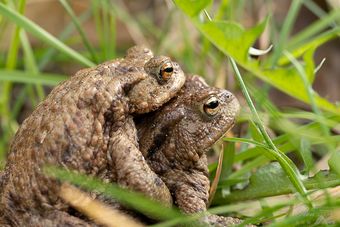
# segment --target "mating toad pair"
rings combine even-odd
[[[0,175],[0,226],[96,226],[95,222],[86,220],[77,216],[76,212],[70,212],[70,206],[59,197],[60,181],[44,175],[42,168],[46,165],[55,165],[99,178],[106,182],[115,182],[122,186],[142,193],[169,206],[176,205],[185,213],[189,214],[206,210],[209,194],[209,184],[206,151],[233,126],[239,105],[235,97],[226,90],[210,87],[199,76],[191,76],[186,78],[178,64],[163,56],[154,57],[151,51],[143,47],[134,47],[129,49],[125,58],[106,62],[93,68],[81,70],[69,79],[54,88],[49,95],[23,123],[13,139],[5,169]],[[227,218],[211,215],[205,218],[205,223],[225,225],[231,221]]]

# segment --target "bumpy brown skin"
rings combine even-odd
[[[137,132],[131,114],[151,112],[172,98],[179,90],[185,82],[185,77],[177,63],[172,62],[174,70],[170,79],[163,81],[159,76],[160,65],[171,60],[164,56],[154,57],[151,51],[143,47],[134,47],[129,49],[126,58],[107,62],[92,68],[80,71],[68,80],[57,86],[49,95],[24,122],[16,134],[11,145],[6,167],[1,179],[0,188],[0,225],[19,226],[85,226],[89,224],[67,213],[69,206],[58,197],[60,182],[44,175],[41,168],[45,165],[58,165],[68,169],[72,169],[89,175],[96,176],[107,182],[117,182],[121,185],[143,193],[166,204],[172,204],[172,199],[168,189],[163,182],[148,166],[144,158],[138,149],[137,138]]]
[[[168,187],[174,199],[174,201],[183,212],[190,214],[203,211],[206,211],[209,194],[210,183],[208,177],[207,158],[205,152],[234,125],[235,119],[239,109],[239,104],[236,98],[229,92],[225,90],[207,86],[203,79],[197,76],[188,77],[185,84],[179,94],[169,102],[160,108],[157,112],[148,114],[147,116],[137,121],[137,125],[140,149],[154,172],[161,177]],[[210,224],[224,226],[239,223],[239,219],[226,218],[213,215],[204,218],[204,222]],[[205,112],[203,106],[213,97],[217,98],[219,105],[216,110],[215,115],[210,115]]]

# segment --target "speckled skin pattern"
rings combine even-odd
[[[98,177],[106,182],[116,182],[123,186],[143,193],[166,204],[172,204],[172,199],[168,189],[160,178],[150,169],[138,148],[137,139],[137,132],[133,121],[132,114],[139,114],[155,110],[169,100],[178,92],[185,82],[185,76],[177,63],[173,62],[173,73],[170,79],[166,81],[160,81],[158,77],[161,64],[171,59],[163,56],[154,57],[151,51],[143,47],[134,47],[129,49],[125,58],[106,62],[96,67],[82,70],[77,73],[68,80],[55,87],[48,96],[23,123],[13,139],[4,173],[2,175],[0,185],[0,226],[87,226],[88,223],[68,214],[69,206],[58,197],[60,185],[58,181],[44,175],[41,168],[47,164],[60,166],[69,169],[73,169],[85,174]]]
[[[229,91],[207,86],[203,79],[197,76],[188,77],[185,84],[177,96],[163,106],[156,112],[148,114],[137,122],[140,150],[146,158],[149,165],[156,174],[161,177],[168,187],[173,197],[175,204],[184,212],[190,214],[202,211],[206,211],[208,202],[210,185],[208,175],[208,171],[207,158],[205,152],[234,125],[235,118],[239,110],[239,104],[236,98]],[[204,222],[215,225],[225,226],[241,222],[237,219],[229,218],[211,215],[204,218]],[[204,105],[211,100],[218,100],[219,106],[213,110],[216,110],[214,115],[207,114],[204,110]]]

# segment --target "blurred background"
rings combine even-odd
[[[105,0],[101,1],[81,0],[62,1],[54,0],[29,0],[21,1],[2,1],[17,8],[22,3],[21,10],[26,17],[54,36],[60,39],[66,44],[97,63],[110,59],[123,56],[126,49],[134,45],[143,44],[148,46],[157,54],[162,54],[170,56],[178,61],[186,73],[198,74],[206,78],[209,84],[230,89],[235,91],[235,85],[232,74],[225,57],[221,54],[204,39],[187,19],[174,5],[171,1],[150,0],[140,1],[133,0],[125,1],[118,0],[112,1]],[[291,1],[254,0],[250,1],[241,0],[235,1],[215,1],[214,8],[219,19],[235,21],[247,27],[253,26],[270,14],[271,16],[268,28],[255,45],[258,49],[265,49],[276,42],[279,37],[282,24],[287,15]],[[315,60],[317,65],[323,58],[327,59],[318,73],[313,87],[322,96],[333,102],[339,101],[340,67],[340,43],[338,38],[325,44],[316,51]],[[45,72],[66,75],[71,75],[85,66],[78,62],[51,48],[34,35],[27,33],[28,44],[39,72]],[[340,5],[339,0],[316,0],[314,1],[304,1],[292,27],[292,34],[296,33]],[[0,68],[8,68],[9,61],[8,57],[10,48],[15,36],[16,28],[13,23],[0,17]],[[257,84],[268,90],[270,99],[281,108],[289,106],[308,108],[298,101],[262,83]],[[12,121],[22,122],[41,98],[33,91],[30,97],[38,100],[24,99],[16,106],[18,114]],[[26,70],[27,53],[19,43],[17,49],[13,69]],[[25,85],[14,83],[9,90],[1,90],[2,94],[8,92],[10,99],[10,108],[15,104]],[[84,34],[80,34],[73,21],[69,11],[79,18],[79,23]],[[44,95],[48,93],[50,87],[44,87]],[[10,130],[11,135],[15,130],[15,123]],[[6,148],[7,141],[3,141],[2,149]],[[6,117],[2,116],[2,126]],[[65,3],[70,9],[65,8]]]
[[[64,1],[54,0],[22,0],[18,1],[1,1],[22,13],[29,19],[76,51],[97,64],[106,60],[123,56],[127,48],[133,45],[143,44],[148,46],[157,54],[167,55],[179,62],[186,73],[191,74],[198,74],[206,78],[210,85],[222,87],[238,92],[232,73],[224,56],[203,38],[185,15],[176,8],[172,1],[149,0],[141,1],[133,1],[105,0],[101,1],[81,0]],[[0,67],[4,69],[17,69],[30,79],[29,74],[36,74],[40,72],[57,74],[69,76],[85,66],[84,65],[51,47],[35,35],[30,33],[18,36],[18,30],[14,23],[0,17]],[[271,16],[267,28],[253,47],[261,49],[267,49],[271,44],[275,45],[279,38],[281,28],[290,8],[291,1],[254,0],[250,1],[241,0],[215,1],[212,10],[219,19],[235,21],[247,28],[252,27],[269,15]],[[53,86],[41,86],[22,89],[30,85],[19,83],[6,82],[0,86],[2,98],[1,125],[1,153],[4,154],[8,148],[8,142],[20,123],[29,115],[34,107],[49,91]],[[337,102],[340,98],[339,86],[340,82],[340,46],[339,37],[324,44],[318,48],[314,58],[317,65],[322,59],[327,58],[317,74],[313,87],[320,95],[333,102]],[[296,34],[340,5],[338,0],[313,0],[303,2],[291,27],[291,35]],[[271,101],[280,108],[293,107],[308,109],[308,106],[265,84],[249,75],[246,80],[266,90]],[[33,83],[39,84],[44,82],[32,79]],[[77,18],[78,29],[72,16]],[[23,39],[27,39],[26,47],[23,46]],[[13,81],[23,79],[11,77]],[[51,83],[58,84],[58,79]]]
[[[44,98],[54,86],[82,68],[92,66],[108,60],[123,56],[130,46],[142,44],[148,46],[156,55],[166,55],[177,61],[187,74],[197,74],[203,76],[210,85],[225,88],[236,94],[243,107],[236,127],[229,136],[256,139],[258,134],[249,123],[250,115],[245,101],[227,58],[200,33],[186,15],[176,7],[172,1],[150,0],[100,0],[0,0],[0,162],[2,167],[12,137],[22,122]],[[265,64],[272,56],[285,50],[298,51],[314,41],[318,47],[313,56],[315,67],[322,63],[315,76],[312,87],[318,94],[339,107],[340,93],[340,25],[340,0],[288,0],[284,1],[266,0],[221,0],[212,2],[207,12],[215,19],[232,21],[249,29],[269,17],[266,29],[254,44],[255,48],[264,50],[273,45],[273,49],[268,55],[252,57]],[[243,70],[242,75],[264,123],[271,137],[282,146],[281,151],[287,152],[302,172],[308,175],[320,169],[329,169],[327,162],[331,153],[339,151],[339,143],[340,123],[332,117],[335,112],[329,111],[315,111],[312,105],[301,102],[290,92],[285,92],[253,75],[250,71]],[[243,170],[239,174],[251,173],[270,161],[251,162],[255,155],[240,154],[232,167],[233,171]],[[288,48],[289,41],[304,33],[306,37],[292,49]],[[236,143],[236,152],[250,152],[254,147]],[[217,152],[212,152],[211,163],[217,160]],[[283,82],[294,88],[295,85],[288,80]],[[305,64],[300,53],[298,60]],[[319,127],[308,127],[316,123]],[[26,28],[19,29],[18,24]],[[216,165],[209,168],[214,171]],[[286,144],[293,145],[286,149]],[[249,165],[242,169],[243,164]],[[282,67],[277,64],[273,67]],[[325,120],[320,121],[320,116]]]

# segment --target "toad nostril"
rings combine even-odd
[[[231,98],[232,100],[233,96],[231,93],[227,92],[225,98],[226,96],[226,99],[230,100]]]

